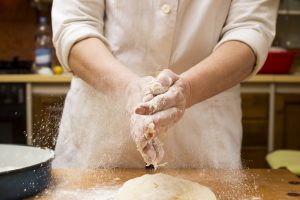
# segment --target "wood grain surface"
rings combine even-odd
[[[260,199],[267,200],[299,200],[300,190],[300,179],[286,170],[253,169],[241,170],[207,170],[184,169],[180,170],[159,170],[154,173],[163,173],[197,182],[210,188],[216,195],[219,200],[233,200],[237,199],[242,200],[256,200]],[[107,170],[101,169],[93,170],[55,169],[52,172],[52,181],[50,186],[43,192],[29,199],[39,199],[43,200],[62,199],[108,199],[105,197],[102,198],[103,190],[112,191],[116,193],[119,187],[127,180],[140,176],[147,173],[150,174],[154,172],[137,169],[121,169]]]
[[[36,74],[0,74],[0,83],[17,83],[15,82],[22,83],[54,83],[67,83],[71,82],[72,77],[71,74],[62,75],[58,75],[48,76]],[[247,83],[293,83],[297,84],[300,83],[300,75],[256,75],[246,80],[242,83],[248,84]]]

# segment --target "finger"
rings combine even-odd
[[[154,163],[150,163],[153,164],[155,165],[153,166],[157,165],[157,163],[161,162],[162,159],[164,155],[164,152],[163,145],[158,138],[156,138],[152,140],[152,144],[154,149],[156,153],[156,157]]]
[[[152,123],[148,124],[145,129],[144,133],[146,140],[150,141],[154,138],[159,134],[162,134],[167,132],[168,128],[167,126],[163,126],[155,127],[155,125],[152,121]]]
[[[152,99],[150,101],[139,104],[135,109],[135,113],[137,114],[144,115],[148,115],[167,109],[173,107],[184,108],[185,106],[185,98],[182,92],[181,93],[182,88],[176,86],[172,86],[166,93],[156,96]]]
[[[142,101],[145,102],[152,100],[154,97],[154,95],[150,93],[146,93],[143,98]]]
[[[166,110],[156,113],[152,116],[154,118],[152,119],[155,126],[154,137],[159,133],[166,127],[169,127],[178,121],[182,116],[184,111],[178,108],[174,107],[173,107]]]
[[[136,144],[138,150],[141,150],[145,148],[146,145],[147,147],[148,141],[143,134],[139,134],[142,136],[136,137],[135,136],[134,140]]]
[[[169,89],[166,87],[164,87],[157,81],[154,80],[150,82],[146,88],[143,94],[143,102],[146,102],[151,100],[155,96],[166,92]]]
[[[147,164],[153,164],[151,163],[155,162],[156,158],[156,149],[155,151],[154,147],[152,143],[150,143],[146,145],[141,152],[140,152],[144,160]]]
[[[160,82],[156,81],[155,81],[151,83],[149,88],[149,92],[154,95],[158,95],[164,93],[166,91],[167,91],[168,88],[164,87]]]
[[[153,96],[159,95],[157,94],[161,94],[167,91],[168,89],[169,88],[164,88],[159,82],[153,79],[153,80],[148,83],[147,86],[144,87],[143,93],[143,97],[142,101],[145,102],[149,101],[155,97]]]
[[[156,81],[151,81],[144,94],[143,102],[146,102],[152,99],[154,96],[165,93],[169,88],[171,86],[179,79],[179,76],[170,70],[168,69],[164,69],[164,70],[160,72],[158,76],[156,77]]]
[[[146,163],[146,165],[148,165],[152,164],[153,166],[157,166],[157,162],[158,164],[162,159],[164,155],[164,150],[162,144],[159,140],[160,139],[155,138],[145,147],[141,153],[143,158]]]
[[[156,78],[159,83],[165,88],[168,88],[174,84],[179,78],[179,76],[170,70],[168,69],[164,69],[164,70],[160,72]]]
[[[137,146],[137,150],[141,150],[147,145],[148,141],[145,137],[144,133],[145,131],[145,124],[148,125],[151,123],[152,123],[152,119],[148,118],[144,116],[138,115],[134,115],[131,117],[130,126],[131,134],[133,139]]]
[[[152,121],[152,122],[145,125],[144,132],[144,139],[148,141],[148,142],[155,138],[160,134],[167,132],[168,128],[175,123],[181,118],[183,114],[183,110],[173,107],[164,111],[153,114],[155,115],[148,116]]]
[[[152,122],[148,124],[145,129],[144,133],[145,137],[147,140],[151,140],[153,137],[155,133],[155,124]]]

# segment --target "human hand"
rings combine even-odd
[[[141,115],[148,115],[153,116],[153,123],[157,130],[166,130],[172,125],[178,121],[183,115],[190,95],[190,87],[188,82],[173,72],[167,69],[165,69],[158,75],[156,79],[165,89],[168,88],[166,92],[159,94],[155,94],[151,93],[145,95],[152,97],[146,99],[146,102],[140,104],[135,108],[135,113]],[[152,138],[157,136],[157,133],[161,133],[161,131],[155,131],[154,134],[149,134]]]
[[[159,115],[142,115],[136,114],[134,110],[137,104],[142,102],[146,99],[153,99],[154,95],[158,95],[164,92],[168,89],[160,84],[157,80],[152,77],[144,77],[142,78],[138,78],[134,80],[129,83],[126,90],[127,104],[127,113],[129,114],[130,122],[130,131],[133,139],[137,146],[137,149],[141,154],[143,158],[147,165],[151,164],[155,166],[162,160],[164,153],[162,146],[158,138],[149,137],[149,135],[153,135],[165,130],[163,129],[157,129],[154,125],[155,118],[159,118]]]

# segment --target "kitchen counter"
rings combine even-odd
[[[171,170],[162,170],[160,172],[183,178],[197,182],[210,188],[216,195],[219,200],[240,200],[244,199],[253,200],[287,200],[300,199],[300,185],[300,179],[293,175],[288,171],[283,169],[279,170],[259,169],[235,170],[197,170],[193,169]],[[53,179],[50,187],[34,197],[28,198],[33,200],[76,199],[105,199],[102,195],[115,194],[120,186],[126,181],[132,178],[140,176],[146,173],[152,173],[144,170],[121,169],[109,170],[100,169],[96,170],[55,169],[52,172]]]
[[[66,75],[55,75],[51,76],[34,74],[11,75],[8,74],[2,75],[1,73],[0,78],[0,83],[17,83],[15,82],[22,83],[66,83],[70,82],[72,77],[70,74]],[[255,75],[250,79],[245,81],[245,82],[264,83],[300,83],[300,75]]]

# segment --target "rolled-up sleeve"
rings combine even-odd
[[[104,0],[53,0],[52,13],[53,44],[56,50],[57,57],[61,64],[66,70],[71,71],[68,62],[69,53],[72,46],[77,42],[81,40],[86,38],[93,37],[98,38],[107,44],[107,42],[103,34],[105,4]]]
[[[256,56],[256,63],[252,75],[258,72],[264,63],[266,59],[269,49],[275,36],[276,27],[277,9],[278,11],[279,0],[233,0],[231,4],[230,10],[225,24],[222,30],[222,34],[220,40],[216,46],[215,49],[222,44],[226,42],[231,40],[240,41],[248,45],[252,49]]]

